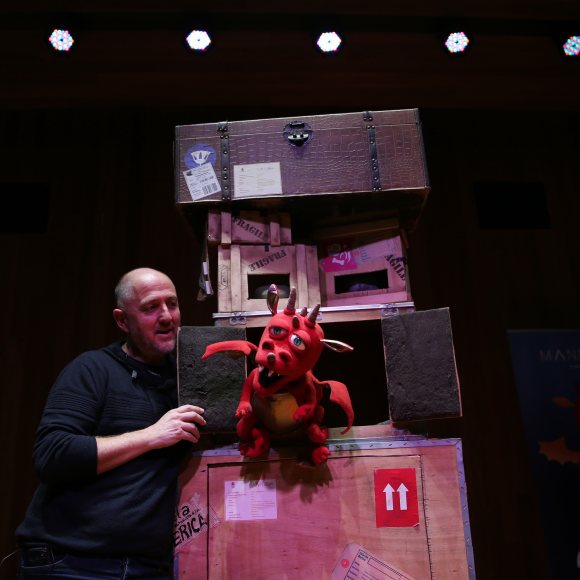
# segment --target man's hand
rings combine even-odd
[[[204,411],[202,408],[192,405],[183,405],[175,409],[170,410],[155,423],[145,430],[146,431],[153,449],[167,447],[172,445],[182,440],[186,440],[196,444],[201,436],[196,425],[206,425],[205,419],[201,416]]]
[[[197,425],[205,425],[207,421],[201,416],[205,410],[193,405],[183,405],[175,409],[170,410],[151,426],[141,430],[108,437],[96,437],[98,459],[97,474],[101,474],[121,465],[151,450],[168,447],[184,440],[196,443],[199,439],[200,435]]]

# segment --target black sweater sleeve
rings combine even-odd
[[[95,432],[106,394],[106,369],[98,363],[98,357],[107,356],[97,352],[90,352],[82,355],[70,363],[61,373],[50,392],[37,433],[33,454],[34,463],[40,480],[47,484],[71,483],[89,478],[96,477],[97,461],[97,448]]]

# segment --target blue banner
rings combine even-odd
[[[579,579],[580,573],[580,330],[508,331],[513,367],[531,464],[535,479],[547,549],[554,580]]]

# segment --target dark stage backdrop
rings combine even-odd
[[[416,305],[420,309],[450,306],[464,411],[462,420],[431,425],[431,433],[463,436],[470,515],[478,579],[546,579],[549,574],[533,479],[529,467],[506,335],[507,328],[572,328],[580,325],[580,239],[579,114],[422,110],[424,133],[432,191],[417,229],[410,239],[409,266]],[[3,457],[0,484],[0,555],[14,550],[13,533],[37,484],[30,456],[36,427],[51,383],[65,363],[84,350],[98,347],[118,338],[111,316],[113,287],[122,272],[144,264],[164,270],[175,280],[181,300],[184,325],[210,324],[216,302],[196,303],[199,247],[193,232],[173,205],[173,127],[178,124],[223,120],[223,111],[85,109],[5,112],[0,113],[1,204],[3,231],[0,235],[0,303],[2,307],[0,366],[4,374],[0,391],[0,429]],[[316,110],[231,110],[229,120],[328,112],[320,107]],[[498,218],[513,213],[506,223]]]

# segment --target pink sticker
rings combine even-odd
[[[325,272],[332,272],[341,271],[356,270],[358,265],[353,252],[349,250],[344,250],[321,260],[320,262],[322,270]]]

